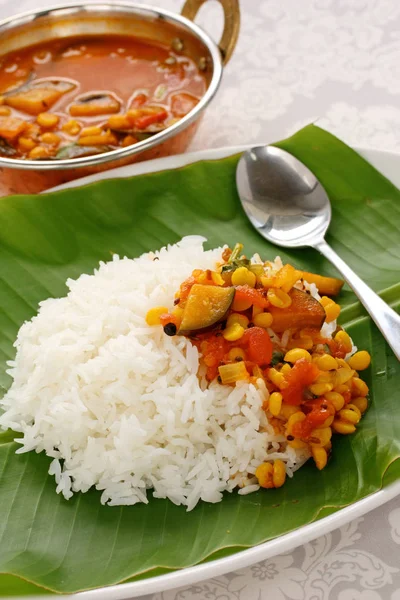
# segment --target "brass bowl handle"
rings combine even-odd
[[[219,45],[224,65],[228,62],[233,52],[238,38],[240,23],[240,17],[239,0],[219,0],[222,6],[224,13],[224,28]],[[181,15],[193,21],[194,20],[199,9],[208,0],[186,0],[182,10]]]

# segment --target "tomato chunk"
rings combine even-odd
[[[281,390],[284,402],[291,405],[301,405],[306,399],[304,393],[309,385],[311,385],[319,375],[319,370],[315,364],[309,362],[305,359],[299,359],[294,365],[286,377],[287,387]]]
[[[235,299],[240,300],[246,300],[251,301],[252,305],[262,308],[268,308],[269,304],[268,300],[264,296],[262,292],[247,285],[240,285],[235,287]]]
[[[208,381],[211,381],[217,377],[218,373],[218,366],[223,363],[224,356],[227,354],[229,347],[229,343],[221,336],[212,335],[214,336],[209,337],[200,343],[200,345],[196,344],[199,348],[203,355],[203,361],[207,368],[206,377]]]
[[[155,123],[159,123],[163,121],[167,118],[168,114],[166,110],[162,108],[158,108],[148,107],[149,108],[137,109],[143,111],[143,115],[136,117],[133,121],[134,127],[137,127],[139,129],[144,129],[151,125]]]
[[[271,362],[273,350],[272,342],[269,335],[266,330],[260,327],[253,327],[246,330],[240,341],[240,345],[245,349],[249,360],[259,366],[267,365]]]
[[[198,103],[199,99],[192,95],[187,93],[178,93],[173,96],[171,100],[171,111],[174,116],[179,118],[184,116],[190,112]]]
[[[144,93],[140,93],[136,95],[132,101],[130,109],[131,108],[138,108],[147,102],[148,98],[147,97]]]
[[[307,413],[306,419],[301,422],[295,423],[293,427],[293,435],[294,435],[303,439],[307,439],[315,428],[321,427],[326,420],[335,414],[335,409],[331,403],[323,397],[308,401],[302,407],[303,411]]]

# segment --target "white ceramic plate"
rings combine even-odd
[[[187,585],[245,567],[278,554],[292,550],[353,520],[387,502],[400,494],[400,481],[339,511],[334,514],[275,539],[227,557],[163,575],[145,579],[131,583],[121,584],[80,593],[73,597],[77,600],[116,600],[131,598]],[[217,159],[239,153],[250,146],[237,146],[191,153],[143,162],[83,178],[47,191],[52,191],[80,186],[103,179],[125,177],[180,167],[201,160]],[[356,150],[398,187],[400,187],[400,155],[372,150],[358,149]],[[42,600],[47,600],[50,596],[43,596]],[[35,596],[35,600],[40,600],[39,596]],[[67,599],[73,596],[62,596]]]

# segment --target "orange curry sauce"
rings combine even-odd
[[[51,158],[68,158],[96,153],[135,143],[175,122],[191,111],[206,91],[206,80],[194,61],[187,57],[174,53],[171,48],[131,37],[110,35],[78,37],[55,40],[7,54],[0,58],[0,154],[11,157],[36,159]],[[78,151],[69,155],[59,150],[66,146],[78,147]]]

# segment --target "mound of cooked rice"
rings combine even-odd
[[[52,459],[49,472],[55,476],[58,492],[68,499],[77,491],[85,492],[93,486],[102,491],[101,502],[113,505],[128,505],[148,501],[147,490],[152,490],[155,498],[166,498],[192,509],[200,499],[209,502],[219,502],[223,492],[239,487],[239,493],[248,493],[259,489],[254,474],[259,463],[278,458],[284,460],[289,477],[308,457],[308,451],[290,449],[284,436],[275,434],[261,406],[268,394],[265,387],[238,381],[235,388],[214,383],[208,386],[198,375],[198,351],[185,337],[166,337],[161,327],[148,327],[144,317],[151,306],[169,306],[176,290],[194,268],[213,269],[221,254],[221,249],[203,251],[204,238],[192,236],[158,252],[146,254],[134,260],[114,256],[112,262],[102,263],[94,275],[83,275],[67,282],[70,291],[65,298],[42,301],[38,315],[21,327],[15,344],[17,351],[16,360],[9,363],[13,384],[0,403],[5,411],[0,418],[0,425],[23,433],[18,452],[43,451]]]

